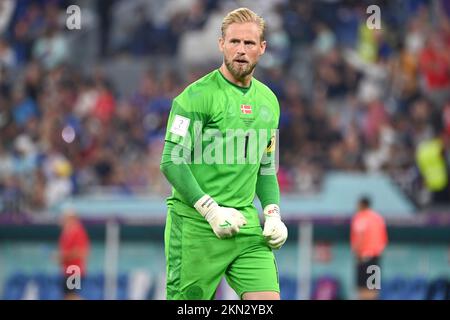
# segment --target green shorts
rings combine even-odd
[[[228,283],[240,297],[247,292],[272,291],[279,292],[278,272],[274,255],[271,249],[267,245],[263,236],[261,227],[242,228],[238,234],[231,238],[223,239],[218,239],[207,222],[202,220],[180,216],[170,209],[167,216],[165,232],[166,278],[166,294],[168,300],[209,299],[214,299],[216,291],[224,274]]]

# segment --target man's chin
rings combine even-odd
[[[235,77],[239,79],[244,78],[250,74],[252,72],[248,69],[250,68],[245,67],[247,68],[235,68],[232,72]]]
[[[243,79],[249,75],[251,74],[251,67],[248,65],[244,66],[240,66],[238,65],[234,66],[233,64],[228,64],[227,67],[228,69],[235,79]]]

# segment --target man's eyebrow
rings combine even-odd
[[[240,41],[238,42],[243,41],[245,43],[255,44],[257,42],[253,40],[242,40],[238,38],[232,38],[228,41],[232,42],[233,41]]]

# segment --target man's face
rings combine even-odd
[[[252,22],[248,22],[244,23],[234,23],[228,26],[225,32],[224,38],[219,38],[219,46],[220,50],[224,55],[224,61],[227,68],[236,79],[242,79],[251,74],[257,63],[260,57],[264,53],[266,46],[266,41],[261,41],[260,34],[261,32],[257,24]]]

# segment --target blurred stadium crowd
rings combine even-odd
[[[216,42],[219,29],[211,31],[208,23],[231,8],[246,5],[261,14],[268,22],[268,51],[257,69],[256,77],[269,85],[279,98],[281,107],[279,181],[283,193],[309,194],[317,192],[322,178],[329,170],[386,172],[419,207],[435,202],[449,202],[448,179],[436,198],[426,188],[416,158],[419,144],[439,135],[446,146],[442,158],[449,164],[450,111],[450,5],[448,1],[407,0],[403,1],[307,1],[271,0],[257,5],[250,1],[216,1],[212,0],[156,1],[123,0],[71,1],[0,1],[0,190],[4,211],[39,211],[51,207],[69,195],[106,191],[128,194],[152,193],[166,195],[169,189],[158,169],[166,122],[172,99],[188,84],[218,65]],[[146,67],[137,71],[138,84],[126,93],[116,86],[122,75],[110,78],[107,66],[113,66],[124,59],[146,61]],[[67,6],[78,3],[82,11],[82,30],[68,30],[66,26]],[[368,30],[366,7],[377,3],[381,9],[382,29]],[[98,34],[94,42],[89,42],[90,34]],[[211,59],[203,59],[211,46]],[[170,61],[163,68],[158,61]],[[203,42],[188,41],[189,37],[199,39]]]

